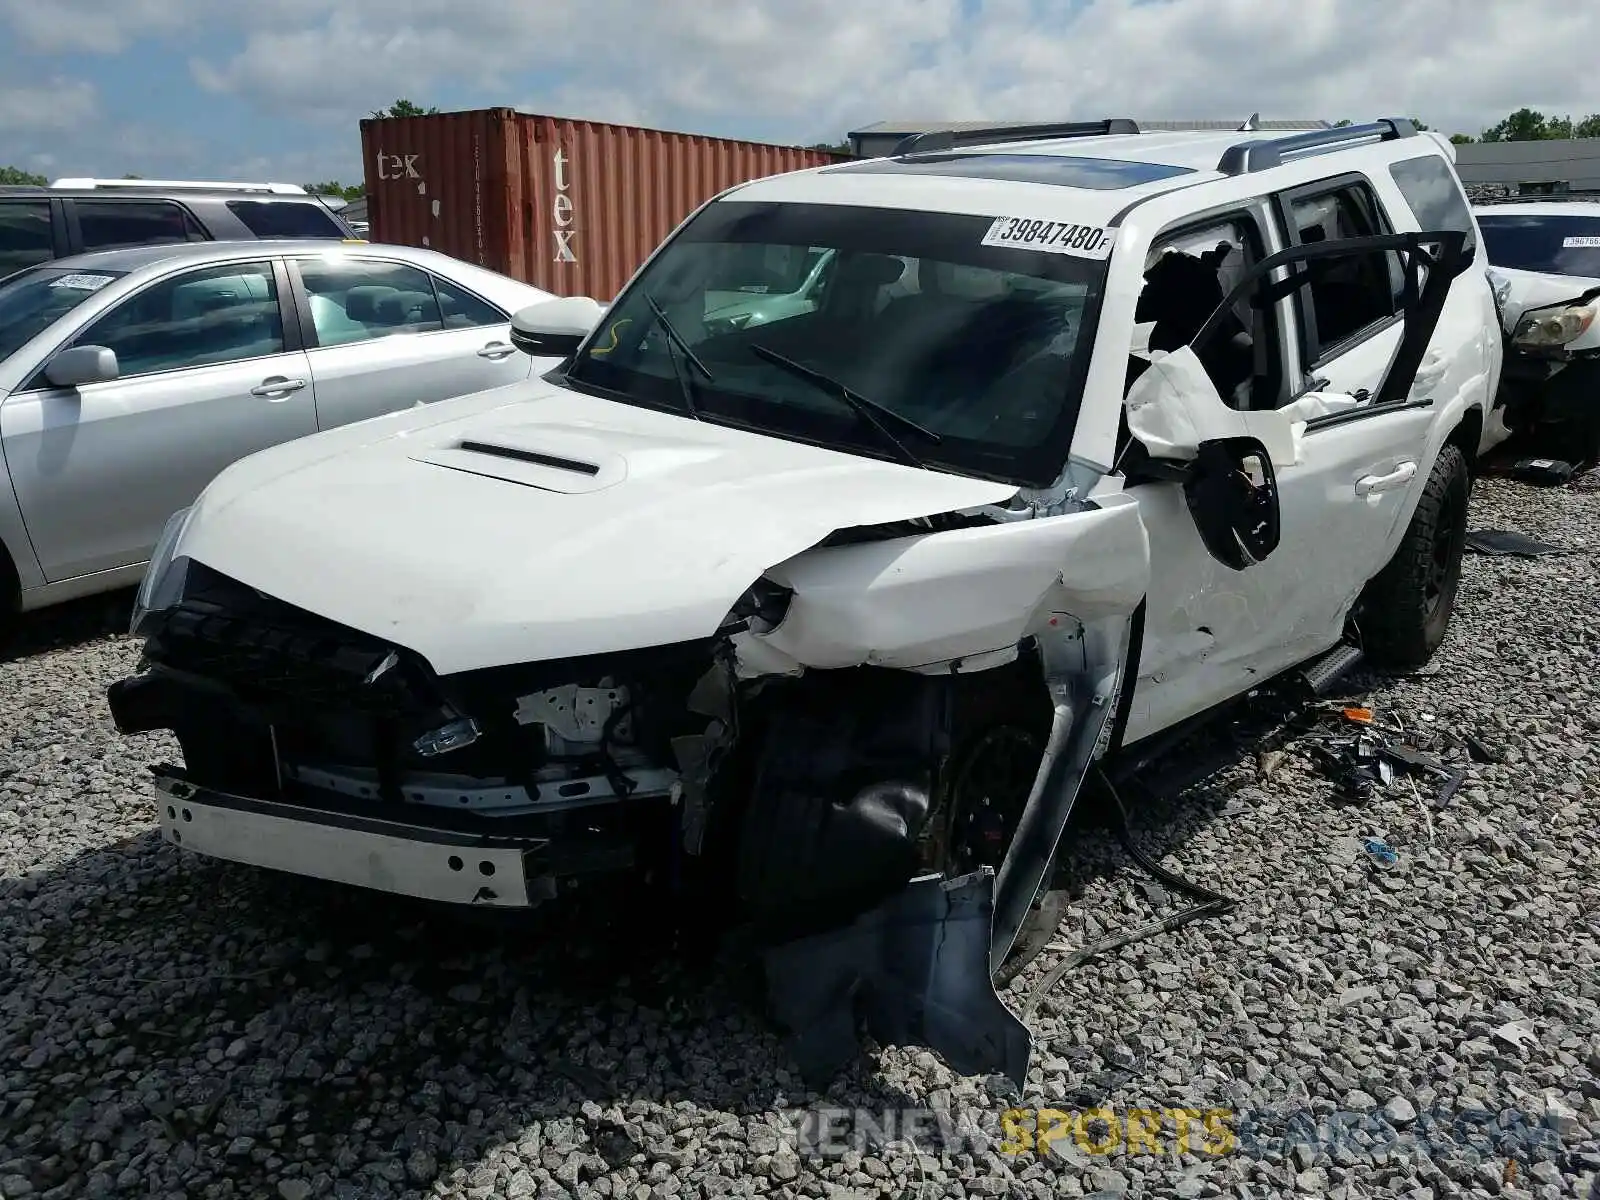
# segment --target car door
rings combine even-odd
[[[510,344],[510,316],[460,285],[413,265],[347,253],[292,258],[312,375],[316,383],[318,426],[326,428],[527,379],[534,363]]]
[[[1279,537],[1273,552],[1243,570],[1234,570],[1212,554],[1198,528],[1185,470],[1131,453],[1125,468],[1151,543],[1151,576],[1140,665],[1125,741],[1131,742],[1187,719],[1334,645],[1342,636],[1344,618],[1361,589],[1393,553],[1419,487],[1434,411],[1431,399],[1411,397],[1412,384],[1460,259],[1460,235],[1445,233],[1349,239],[1287,247],[1249,266],[1225,303],[1184,344],[1200,348],[1230,335],[1227,317],[1251,291],[1270,287],[1266,313],[1250,304],[1255,382],[1230,391],[1222,377],[1230,357],[1202,352],[1206,378],[1183,401],[1212,437],[1259,436],[1289,450],[1275,465]],[[1308,391],[1297,358],[1304,308],[1294,296],[1330,274],[1305,270],[1307,262],[1372,257],[1419,244],[1423,238],[1454,239],[1455,252],[1438,274],[1403,294],[1393,348],[1376,376],[1346,377],[1370,385],[1365,397]],[[1282,387],[1273,385],[1273,363],[1281,370]]]
[[[306,356],[286,315],[287,275],[280,261],[264,258],[187,270],[158,279],[103,314],[62,345],[106,346],[118,356],[118,378],[75,388],[52,387],[40,372],[0,407],[6,461],[28,532],[45,578],[51,582],[146,561],[168,516],[191,503],[216,474],[239,457],[316,431],[314,396]]]

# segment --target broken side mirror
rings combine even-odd
[[[1277,547],[1280,535],[1280,511],[1276,476],[1268,448],[1257,438],[1242,436],[1212,439],[1200,443],[1183,486],[1187,505],[1203,544],[1214,558],[1235,571],[1242,571],[1268,557]]]
[[[599,323],[606,309],[590,297],[564,297],[540,302],[518,311],[513,317],[510,338],[516,348],[534,357],[566,358],[574,353]]]

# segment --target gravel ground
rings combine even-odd
[[[1474,526],[1518,529],[1583,549],[1538,561],[1471,558],[1453,635],[1428,672],[1376,684],[1373,706],[1418,727],[1471,730],[1508,751],[1504,765],[1477,766],[1450,806],[1428,815],[1406,787],[1347,806],[1304,754],[1294,753],[1267,783],[1246,763],[1134,818],[1141,844],[1167,867],[1240,899],[1231,914],[1147,939],[1070,972],[1034,1013],[1035,1068],[1020,1100],[996,1082],[955,1077],[926,1052],[878,1049],[824,1098],[805,1092],[754,1005],[749,973],[665,956],[646,918],[622,909],[519,930],[476,928],[399,902],[185,858],[155,839],[143,772],[173,747],[114,734],[102,690],[136,663],[135,643],[107,632],[102,603],[32,621],[20,654],[0,667],[0,1195],[313,1197],[787,1195],[1586,1196],[1600,1170],[1600,876],[1597,847],[1600,597],[1592,583],[1600,488],[1539,491],[1489,479],[1474,502]],[[1018,1006],[1065,951],[1182,904],[1149,885],[1106,832],[1087,830],[1069,865],[1080,891],[1055,944],[1011,987]],[[1006,1105],[1066,1110],[1069,1133],[1037,1153],[1007,1154]],[[795,1134],[795,1114],[864,1109],[827,1127],[860,1148],[821,1156]],[[1139,1118],[1134,1110],[1228,1110],[1228,1121],[1179,1145],[1175,1117]],[[1385,836],[1400,858],[1389,870],[1370,863],[1359,839]]]

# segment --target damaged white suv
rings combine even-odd
[[[1469,268],[1472,220],[1442,146],[1401,120],[1304,134],[1145,134],[1122,122],[921,136],[892,156],[748,182],[704,205],[652,256],[608,311],[585,299],[553,300],[518,317],[521,346],[566,357],[545,379],[356,424],[250,457],[227,470],[167,529],[136,606],[146,663],[109,696],[122,731],[174,730],[185,763],[157,769],[160,825],[169,841],[205,855],[459,905],[518,908],[627,877],[717,897],[763,938],[773,1006],[813,1070],[838,1063],[863,1012],[881,1041],[932,1045],[962,1072],[1026,1072],[1030,1037],[991,984],[1039,895],[1090,768],[1308,661],[1354,644],[1390,663],[1420,663],[1441,641],[1455,599],[1471,475],[1501,365],[1497,317],[1484,270]],[[1392,168],[1425,160],[1457,191],[1459,220],[1423,229]],[[796,295],[806,298],[743,321],[737,296]]]

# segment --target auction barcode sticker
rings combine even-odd
[[[74,273],[58,277],[50,282],[50,288],[68,288],[76,290],[95,291],[112,282],[113,276],[87,273]]]
[[[1000,217],[995,219],[981,242],[983,246],[1022,249],[1102,260],[1108,258],[1114,244],[1114,231],[1100,226],[1013,217]]]
[[[1585,248],[1600,248],[1600,235],[1574,235],[1563,238],[1562,245],[1564,249]]]

